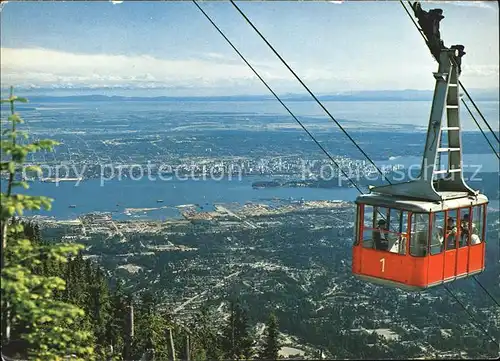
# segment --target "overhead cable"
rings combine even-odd
[[[479,109],[467,90],[459,79],[459,84],[461,88],[462,88],[472,104],[477,111],[497,142],[500,144],[500,140],[487,121],[482,113]],[[412,16],[402,0],[399,1],[407,14],[429,48],[430,49],[428,40],[425,35],[416,22],[413,16]],[[481,131],[485,137],[485,139],[489,142],[488,138],[484,134],[480,126],[476,120],[476,124]],[[411,9],[412,5],[410,1],[407,1]],[[433,54],[432,56],[437,62],[439,62]],[[456,62],[452,58],[453,63],[456,65]]]
[[[324,153],[336,166],[355,188],[362,194],[364,193],[359,186],[353,181],[333,158],[328,152],[316,139],[307,129],[297,117],[293,113],[283,102],[280,98],[271,88],[267,83],[260,75],[226,36],[218,26],[214,23],[210,17],[199,5],[196,0],[192,0],[193,2],[202,13],[209,21],[219,33],[227,42],[259,79],[273,95],[294,119],[311,138],[316,144]]]
[[[335,123],[341,130],[376,169],[381,176],[391,185],[391,182],[385,175],[381,170],[365,152],[334,117],[314,94],[306,85],[281,56],[250,20],[243,12],[234,2],[233,0],[230,0],[231,3],[241,15],[245,20],[255,31],[263,40],[274,53],[294,76],[312,97],[325,112]]]

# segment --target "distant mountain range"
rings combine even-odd
[[[223,96],[158,96],[154,97],[136,96],[131,97],[125,96],[115,96],[99,95],[76,95],[64,96],[36,95],[28,96],[31,102],[64,102],[87,101],[263,101],[276,99],[271,95],[245,95]],[[380,91],[367,91],[347,92],[332,94],[322,94],[317,95],[318,99],[325,101],[432,101],[433,91],[427,90],[382,90]],[[499,89],[472,89],[468,91],[475,101],[499,101]],[[313,100],[308,94],[280,94],[281,100],[294,101],[308,101]]]

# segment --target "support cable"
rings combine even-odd
[[[499,308],[500,306],[499,302],[491,295],[491,294],[479,281],[474,274],[473,278],[480,286],[488,295]]]
[[[316,139],[298,119],[293,113],[283,102],[279,97],[270,87],[266,82],[245,58],[225,35],[220,29],[212,20],[208,15],[199,5],[196,0],[192,0],[197,7],[215,28],[219,33],[227,42],[259,79],[273,95],[287,111],[302,128],[311,138],[325,154],[338,168],[342,173],[357,190],[362,194],[364,193],[361,189],[346,173],[327,151]]]
[[[461,306],[467,313],[473,321],[473,325],[480,329],[488,338],[500,348],[500,344],[492,337],[490,336],[486,330],[482,327],[480,325],[475,319],[475,318],[470,312],[454,294],[448,287],[445,283],[444,285],[445,289],[446,289],[455,300],[455,301],[461,305]]]
[[[499,144],[500,142],[500,140],[489,124],[486,120],[485,118],[470,95],[469,94],[465,87],[461,82],[459,79],[459,83],[461,87],[464,91],[472,104],[483,120]]]
[[[233,0],[230,0],[231,3],[247,22],[263,40],[274,53],[307,91],[326,113],[359,150],[369,161],[377,170],[380,175],[390,184],[392,184],[391,182],[384,174],[379,168],[357,143],[347,132],[335,118],[331,114],[324,106],[314,94],[304,83],[300,78],[274,48],[262,34],[254,25],[250,20],[234,2]]]
[[[294,119],[319,147],[336,166],[353,186],[357,189],[360,194],[364,194],[360,187],[345,173],[340,166],[331,156],[326,150],[297,118],[293,113],[284,103],[274,91],[270,87],[266,82],[251,65],[232,43],[212,20],[209,16],[199,5],[196,0],[192,0],[197,7],[215,28],[219,33],[240,57],[266,87]],[[384,218],[384,216],[378,211],[379,215]],[[389,184],[391,182],[388,180]]]
[[[468,98],[471,102],[494,137],[500,144],[500,140],[495,133],[475,103],[463,84],[459,81],[459,85],[464,91]],[[405,11],[420,34],[424,40],[427,46],[429,47],[428,40],[416,22],[414,18],[410,13],[402,0],[399,1],[403,7]],[[479,128],[485,137],[487,139],[478,123],[476,122]],[[433,58],[438,62],[440,62],[435,57],[431,52]],[[412,6],[410,1],[407,1],[411,9]],[[456,65],[456,62],[452,58],[453,63]]]
[[[464,100],[462,98],[462,102],[472,118],[475,123],[478,127],[484,137],[488,143],[493,152],[497,157],[499,159],[500,159],[500,155],[499,154],[495,149],[489,140],[479,124],[468,106]]]

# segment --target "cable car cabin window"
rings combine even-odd
[[[364,212],[365,218],[363,226],[363,247],[368,248],[373,248],[377,250],[388,251],[405,255],[407,233],[407,221],[408,213],[400,210],[393,209],[389,209],[385,207],[374,207],[365,205],[365,210]]]
[[[375,221],[374,217],[375,207],[368,205],[364,205],[364,216],[362,237],[363,241],[363,247],[368,248],[373,248],[373,239],[372,234],[374,226]]]
[[[433,226],[431,240],[430,255],[437,255],[443,251],[444,232],[445,224],[445,212],[438,212],[432,214],[433,220],[432,222]]]
[[[460,232],[459,247],[461,248],[471,244],[471,235],[472,219],[470,216],[471,213],[470,208],[464,208],[460,209],[460,218],[461,216],[460,225]]]
[[[447,250],[455,249],[456,247],[457,238],[458,234],[457,221],[457,214],[458,214],[457,210],[452,210],[447,212],[446,227],[445,239],[446,249]]]
[[[472,219],[470,231],[471,235],[470,240],[470,245],[474,245],[478,244],[482,242],[483,229],[484,225],[483,209],[483,205],[479,205],[472,208]]]
[[[395,209],[391,209],[389,214],[388,223],[388,227],[389,233],[387,234],[389,243],[388,248],[391,253],[406,254],[406,243],[408,231],[407,228],[408,212],[400,210]]]
[[[412,225],[410,243],[410,254],[413,256],[422,257],[427,255],[428,244],[429,224],[429,214],[423,213],[414,213],[412,216]]]
[[[360,229],[361,223],[360,225],[361,215],[362,205],[358,205],[357,208],[356,216],[356,220],[354,226],[354,244],[355,246],[359,244]]]
[[[372,231],[373,248],[377,250],[386,251],[389,249],[389,232],[388,234],[389,226],[388,222],[389,214],[389,209],[384,207],[374,207],[374,217],[373,215],[374,223]]]

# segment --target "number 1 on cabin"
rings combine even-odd
[[[382,264],[382,272],[386,271],[385,270],[385,258],[381,258],[380,261]]]

